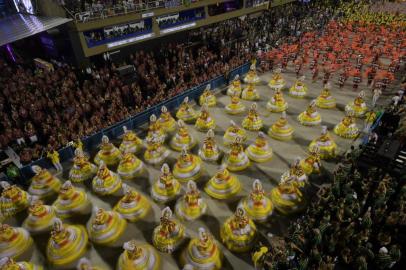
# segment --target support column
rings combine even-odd
[[[155,16],[152,19],[152,29],[155,36],[159,36],[160,32],[159,26]]]
[[[73,25],[68,26],[69,31],[68,31],[70,42],[71,40],[71,45],[76,65],[80,68],[85,68],[90,65],[90,60],[85,56],[81,43],[80,36],[79,36],[81,33],[77,31],[76,27]]]

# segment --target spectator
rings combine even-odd
[[[286,25],[296,21],[295,25],[308,29],[319,27],[308,18],[298,20],[292,11],[299,6],[292,4],[273,9],[257,17],[241,19],[237,18],[188,32],[188,43],[176,43],[164,44],[155,51],[137,51],[122,63],[136,66],[136,81],[127,86],[114,72],[118,65],[105,61],[105,66],[87,68],[85,72],[81,72],[66,64],[55,65],[55,71],[50,71],[33,68],[30,63],[9,64],[0,59],[0,68],[3,72],[0,76],[1,89],[0,96],[0,143],[2,147],[10,146],[20,155],[22,163],[26,164],[44,155],[44,146],[49,146],[53,149],[59,149],[69,142],[92,134],[175,95],[218,76],[226,74],[231,70],[251,60],[255,55],[258,48],[265,50],[267,44],[273,46],[277,41],[281,43],[287,39],[284,35],[295,33],[282,31]],[[315,12],[316,20],[330,16],[322,11],[321,15]],[[128,27],[112,35],[119,35],[132,30]],[[188,47],[189,42],[197,42],[194,46]],[[99,39],[96,32],[92,38]],[[268,34],[279,30],[279,34]],[[257,43],[257,49],[253,48]]]

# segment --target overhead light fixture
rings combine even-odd
[[[181,30],[196,26],[196,22],[192,22],[192,23],[185,24],[178,26],[170,28],[164,29],[160,31],[161,34],[165,34]]]
[[[147,12],[149,13],[144,13],[142,14],[142,18],[146,18],[154,16],[154,12]]]
[[[154,35],[154,33],[149,33],[147,34],[146,34],[130,38],[114,42],[108,43],[107,46],[109,48],[111,48],[127,44],[138,41],[153,37]]]

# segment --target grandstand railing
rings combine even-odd
[[[159,25],[160,30],[162,30],[175,27],[181,25],[196,21],[203,19],[205,18],[203,17],[193,17],[191,18],[190,18],[170,24],[167,24]]]
[[[84,22],[106,18],[111,17],[123,15],[133,13],[138,13],[150,10],[161,8],[169,8],[178,7],[184,5],[183,1],[179,0],[148,0],[141,3],[135,3],[123,5],[117,5],[110,7],[92,8],[86,11],[76,13],[74,16],[75,21],[80,22]],[[189,2],[196,2],[201,0],[195,0]]]
[[[89,48],[91,48],[102,45],[110,43],[114,43],[114,42],[126,39],[133,37],[141,36],[146,34],[153,33],[152,28],[150,28],[144,30],[127,34],[115,37],[107,38],[100,40],[94,41],[90,38],[88,38],[85,36],[86,43]]]
[[[91,152],[99,146],[103,135],[107,135],[111,139],[115,139],[124,134],[123,128],[125,125],[129,129],[135,129],[148,122],[151,115],[154,114],[158,116],[160,115],[162,106],[166,106],[170,112],[177,108],[181,104],[185,97],[189,97],[190,100],[197,100],[208,84],[210,84],[212,89],[218,88],[226,84],[226,78],[222,75],[210,80],[158,104],[136,115],[117,123],[114,125],[104,129],[92,135],[82,139],[84,150],[87,152]],[[44,168],[50,168],[52,165],[48,158],[41,158],[21,168],[20,171],[21,180],[25,183],[34,175],[30,166],[38,165]],[[74,148],[70,145],[59,150],[60,159],[61,163],[71,160],[74,156]],[[237,74],[241,76],[248,72],[251,64],[247,63],[232,70],[229,74],[229,78],[234,78]]]

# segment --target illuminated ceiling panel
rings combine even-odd
[[[40,17],[32,15],[22,14],[17,14],[10,16],[6,17],[0,20],[0,46],[34,35],[38,33],[46,31],[53,28],[71,21],[71,19],[58,17]]]

